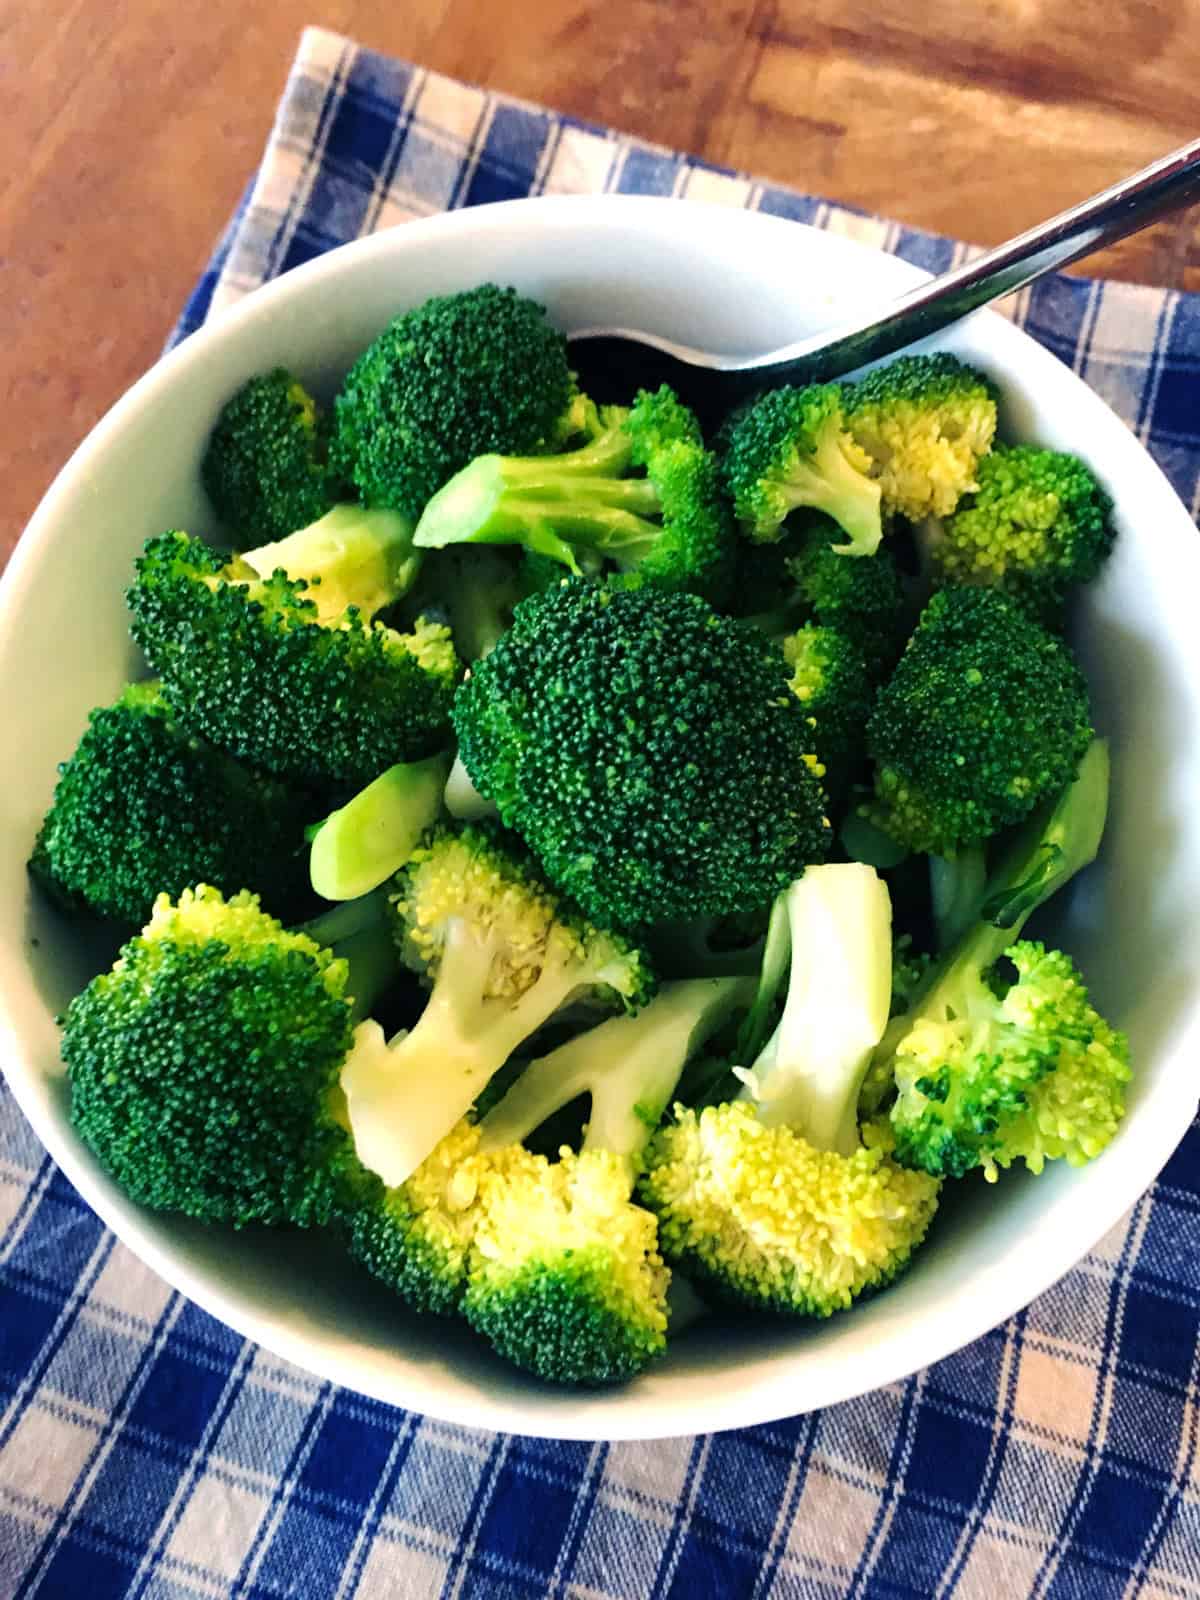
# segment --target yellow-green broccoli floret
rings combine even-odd
[[[522,846],[482,827],[437,830],[400,873],[391,900],[402,959],[432,985],[428,1001],[414,1028],[389,1043],[375,1022],[360,1027],[353,1057],[342,1076],[356,1143],[363,1160],[393,1188],[403,1183],[467,1111],[495,1072],[560,1009],[573,1002],[636,1007],[649,995],[654,982],[638,948],[595,927],[544,884]]]
[[[337,487],[327,463],[328,428],[311,395],[291,373],[281,367],[249,379],[224,406],[208,442],[201,469],[203,483],[213,506],[240,548],[283,537],[321,518],[337,497]]]
[[[1093,581],[1111,552],[1115,537],[1110,499],[1089,468],[1075,455],[1031,446],[1001,447],[978,462],[977,486],[951,515],[928,530],[931,562],[936,581],[946,584],[974,584],[997,588],[1013,597],[1034,616],[1052,627],[1060,624],[1067,595],[1077,585]]]
[[[848,430],[842,386],[830,384],[799,389],[786,387],[768,392],[736,416],[726,431],[722,470],[741,530],[752,540],[770,542],[780,539],[787,516],[803,506],[827,513],[845,533],[845,542],[834,548],[842,555],[869,556],[878,548],[882,534],[879,485],[871,477],[872,459],[856,442]]]
[[[990,589],[962,588],[939,591],[930,601],[894,673],[878,693],[867,728],[867,749],[875,764],[875,797],[870,819],[910,850],[945,855],[989,837],[1026,816],[1043,797],[1057,792],[1073,775],[1092,737],[1086,685],[1081,672],[1061,640],[1027,617],[1010,598]]]
[[[322,1224],[355,1209],[371,1195],[377,1183],[357,1161],[338,1080],[354,1037],[347,964],[306,934],[287,931],[245,890],[226,900],[217,890],[201,885],[182,893],[175,905],[162,896],[143,932],[124,947],[111,972],[99,976],[72,1002],[65,1019],[63,1054],[71,1081],[71,1122],[99,1160],[133,1200],[207,1221]]]
[[[733,528],[720,491],[715,457],[704,449],[696,419],[666,386],[654,393],[641,392],[631,410],[611,406],[599,413],[600,431],[579,448],[559,454],[522,457],[491,454],[478,456],[430,499],[414,536],[419,548],[440,548],[468,543],[520,545],[533,556],[550,558],[575,574],[607,561],[619,572],[716,596],[728,581],[733,549]]]
[[[448,628],[422,619],[405,635],[369,619],[387,589],[386,574],[408,574],[409,526],[391,513],[356,512],[363,539],[345,537],[346,565],[327,560],[328,542],[316,524],[320,583],[310,587],[295,534],[286,544],[297,567],[261,574],[254,566],[258,551],[227,565],[221,552],[177,530],[151,539],[138,561],[129,599],[134,637],[163,683],[164,692],[198,734],[266,772],[318,785],[363,785],[392,764],[429,755],[448,740],[448,712],[459,670]],[[331,615],[325,595],[337,597]]]
[[[675,1121],[656,1134],[639,1188],[640,1199],[658,1216],[660,1247],[667,1262],[688,1276],[708,1299],[788,1316],[825,1317],[850,1306],[863,1292],[886,1285],[902,1270],[925,1235],[935,1212],[940,1185],[934,1177],[900,1168],[874,1136],[850,1156],[816,1149],[788,1126],[764,1127],[748,1102],[735,1102],[694,1111],[681,1109]]]
[[[811,746],[828,789],[846,775],[849,765],[864,753],[866,725],[872,698],[863,654],[848,636],[833,628],[808,624],[783,639],[783,655],[791,671],[790,685],[808,717],[812,731]]]
[[[871,475],[881,492],[884,515],[918,520],[952,513],[963,495],[977,487],[979,461],[992,447],[997,421],[997,391],[989,378],[946,353],[899,357],[844,388],[845,426],[859,452],[869,460]]]

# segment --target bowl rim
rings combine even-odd
[[[1159,1111],[1137,1141],[1117,1139],[1104,1157],[1110,1180],[1086,1209],[1075,1207],[1052,1249],[1015,1284],[992,1284],[973,1301],[975,1314],[928,1327],[917,1349],[909,1337],[901,1360],[892,1339],[877,1341],[817,1397],[798,1394],[789,1366],[804,1362],[803,1351],[749,1394],[712,1384],[701,1401],[657,1403],[652,1416],[640,1416],[637,1386],[586,1397],[564,1391],[523,1419],[519,1402],[441,1395],[419,1369],[381,1382],[355,1368],[354,1354],[314,1349],[311,1337],[258,1316],[225,1293],[209,1271],[194,1267],[180,1248],[160,1245],[137,1208],[86,1163],[64,1120],[35,1091],[36,1064],[26,1058],[7,966],[0,978],[0,1024],[4,1073],[18,1105],[47,1151],[102,1222],[169,1285],[239,1334],[318,1377],[362,1394],[454,1423],[560,1439],[607,1440],[671,1437],[765,1423],[852,1398],[906,1378],[989,1332],[1047,1290],[1084,1257],[1151,1184],[1191,1124],[1195,1098],[1182,1072],[1167,1073],[1152,1091]],[[94,461],[142,408],[218,341],[234,343],[244,325],[379,255],[388,257],[433,238],[506,229],[517,219],[582,217],[620,232],[670,208],[671,228],[681,238],[717,225],[768,233],[795,248],[839,249],[889,265],[879,271],[882,292],[898,291],[931,275],[869,245],[778,216],[706,202],[643,196],[537,196],[448,212],[401,224],[331,250],[259,287],[169,351],[122,395],[76,448],[41,499],[0,579],[0,632],[15,626],[22,598],[53,536],[60,502],[77,491]],[[1026,366],[1063,363],[1027,334],[993,311],[977,313]],[[1200,1047],[1200,996],[1194,996],[1190,1013],[1164,1053],[1178,1059]],[[1179,529],[1194,539],[1192,520],[1159,467],[1131,433],[1143,470],[1156,476],[1177,507]],[[1082,400],[1128,431],[1097,393],[1071,373]]]

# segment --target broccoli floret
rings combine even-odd
[[[469,291],[434,298],[393,321],[354,364],[336,400],[332,458],[339,473],[356,486],[366,505],[390,507],[415,519],[439,488],[476,456],[494,452],[517,454],[551,448],[579,426],[571,411],[573,387],[564,337],[547,322],[543,307],[511,290],[485,285]]]
[[[583,559],[602,557],[624,571],[674,587],[690,588],[717,597],[729,581],[734,535],[719,485],[715,457],[703,448],[696,420],[665,386],[655,394],[643,392],[629,412],[610,407],[603,415],[604,430],[579,449],[551,456],[481,455],[453,478],[428,503],[414,537],[420,549],[466,543],[517,544],[578,574]]]
[[[881,490],[884,515],[900,515],[914,521],[951,514],[964,494],[976,488],[979,461],[991,448],[997,424],[997,391],[989,378],[946,353],[903,356],[874,370],[844,390],[845,426],[859,451],[869,459],[871,473]]]
[[[906,605],[900,576],[890,548],[883,545],[869,560],[843,560],[830,541],[836,530],[826,518],[814,518],[804,532],[798,549],[787,558],[784,586],[793,588],[787,603],[796,607],[796,620],[838,629],[860,648],[872,682],[880,682],[892,670],[902,651],[913,620]]]
[[[1045,1160],[1061,1156],[1076,1165],[1099,1153],[1113,1135],[1123,1112],[1123,1087],[1129,1076],[1127,1043],[1089,1006],[1084,986],[1068,958],[1018,938],[1029,915],[1094,858],[1103,832],[1108,796],[1108,755],[1103,741],[1095,741],[1082,760],[1077,778],[1023,826],[989,879],[978,921],[928,971],[888,1030],[872,1065],[873,1080],[890,1072],[898,1092],[891,1116],[898,1159],[933,1173],[955,1177],[980,1166],[989,1178],[1018,1158],[1038,1172]]]
[[[280,539],[322,517],[338,496],[327,462],[328,429],[311,396],[294,376],[281,367],[248,380],[224,406],[209,441],[201,466],[202,481],[213,506],[239,545],[254,545],[270,539]]]
[[[841,385],[831,384],[798,389],[784,388],[770,391],[738,415],[727,431],[723,463],[724,478],[741,528],[753,541],[778,541],[788,514],[806,506],[826,513],[839,525],[847,539],[835,548],[841,555],[868,556],[877,550],[882,534],[879,485],[871,479],[871,459],[855,442],[847,430]]]
[[[1032,621],[1008,597],[989,589],[960,588],[941,591],[930,600],[895,672],[879,692],[867,728],[867,748],[875,764],[875,799],[869,817],[910,850],[946,855],[963,846],[975,844],[1025,817],[1044,796],[1055,793],[1071,778],[1092,736],[1084,677],[1061,641]]]
[[[447,741],[449,707],[459,672],[447,627],[422,621],[405,636],[369,620],[352,605],[338,616],[323,616],[304,577],[260,576],[251,565],[237,561],[226,566],[220,552],[182,532],[169,532],[148,541],[129,592],[133,635],[163,683],[165,694],[200,735],[267,772],[315,784],[364,785],[394,762],[425,757]],[[333,577],[327,572],[317,595]],[[344,576],[336,587],[348,592]]]
[[[417,763],[394,764],[321,822],[306,831],[311,842],[310,871],[312,888],[327,901],[347,901],[366,895],[393,876],[409,859],[438,816],[451,761],[444,753]]]
[[[365,1024],[342,1079],[357,1147],[363,1159],[391,1188],[403,1184],[468,1109],[492,1076],[551,1016],[573,1002],[641,1004],[654,984],[640,951],[623,939],[594,928],[543,883],[519,842],[503,840],[495,829],[439,829],[416,852],[398,877],[392,898],[402,959],[432,984],[428,1002],[413,1029],[389,1043],[376,1023]]]
[[[1109,497],[1086,465],[1074,455],[1028,446],[998,449],[978,462],[976,490],[962,501],[953,514],[929,529],[929,549],[935,578],[943,584],[975,584],[997,588],[1010,595],[1039,620],[1050,626],[1060,625],[1068,591],[1095,578],[1111,552],[1115,537]]]
[[[885,1129],[867,1128],[865,1143],[849,1156],[817,1149],[787,1126],[765,1127],[749,1103],[738,1101],[683,1112],[655,1136],[638,1196],[657,1215],[659,1243],[664,1259],[715,1302],[788,1316],[825,1317],[848,1307],[866,1291],[887,1285],[905,1266],[926,1233],[936,1208],[940,1183],[931,1176],[902,1168],[890,1157]]]
[[[367,620],[408,593],[419,573],[423,557],[413,548],[413,524],[397,513],[384,510],[367,511],[358,506],[344,505],[333,508],[317,521],[280,540],[243,553],[240,559],[264,581],[279,573],[294,581],[304,580],[319,621],[338,624],[351,607]]]
[[[517,606],[513,626],[460,689],[453,712],[462,761],[475,787],[528,842],[549,876],[600,922],[627,928],[725,914],[760,907],[824,853],[829,833],[819,784],[806,762],[811,732],[802,707],[788,687],[788,669],[779,651],[753,628],[718,615],[701,598],[648,585],[624,591],[576,578]]]
[[[358,1163],[347,1127],[339,1077],[353,1040],[347,964],[304,933],[290,932],[260,909],[257,897],[243,891],[226,900],[212,887],[183,891],[176,904],[161,896],[144,931],[125,946],[111,972],[98,977],[72,1002],[65,1019],[63,1054],[71,1082],[71,1122],[99,1160],[135,1202],[211,1222],[322,1224],[365,1203],[377,1183]]]
[[[783,639],[783,655],[791,671],[790,685],[808,717],[812,731],[811,748],[827,790],[836,793],[855,759],[862,755],[872,694],[862,653],[848,636],[833,628],[809,624]]]
[[[268,906],[285,914],[295,914],[308,898],[304,829],[314,809],[311,799],[236,762],[183,727],[157,682],[129,686],[113,705],[92,711],[88,727],[70,759],[60,765],[54,800],[38,835],[34,872],[69,901],[104,917],[139,926],[149,918],[156,899],[204,881],[228,893],[253,883]]]

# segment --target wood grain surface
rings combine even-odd
[[[1005,237],[1178,145],[1200,129],[1200,0],[968,0],[927,10],[908,0],[423,0],[205,0],[0,0],[0,387],[8,448],[0,524],[0,559],[6,557],[53,474],[103,411],[152,361],[259,156],[301,27],[317,22],[431,67],[820,194],[987,245]],[[1078,270],[1200,290],[1200,211],[1194,210],[1088,262]]]

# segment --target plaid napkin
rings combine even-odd
[[[619,1445],[537,1442],[440,1423],[337,1391],[243,1341],[172,1292],[108,1234],[48,1160],[0,1087],[0,1597],[174,1600],[202,1596],[498,1600],[806,1600],[1045,1596],[1060,1600],[1200,1597],[1200,1254],[1193,1245],[1200,1206],[1200,1131],[1194,1127],[1154,1188],[1065,1280],[1008,1324],[911,1380],[820,1413],[727,1435]],[[964,247],[741,177],[380,57],[324,31],[305,33],[263,163],[174,334],[178,340],[268,278],[361,233],[447,208],[542,192],[649,192],[757,207],[847,233],[934,269],[949,265]],[[1039,284],[1010,303],[1009,313],[1099,390],[1148,445],[1194,512],[1200,497],[1200,298],[1063,278]]]

